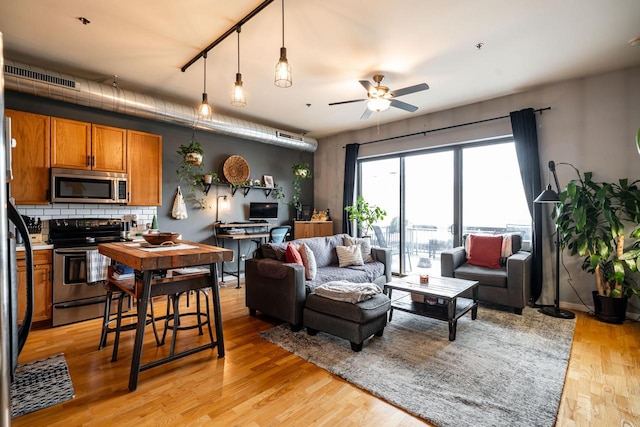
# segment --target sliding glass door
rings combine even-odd
[[[440,275],[440,253],[460,244],[462,234],[471,232],[497,234],[508,232],[520,232],[526,245],[531,240],[531,221],[523,190],[513,141],[509,138],[490,143],[462,145],[413,153],[400,154],[377,159],[368,159],[359,161],[359,193],[371,204],[379,206],[387,211],[387,217],[374,227],[373,244],[392,248],[392,273],[401,275],[425,273],[435,275]]]

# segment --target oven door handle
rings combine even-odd
[[[79,301],[75,301],[63,303],[57,303],[52,306],[56,309],[69,309],[101,303],[104,303],[106,300],[106,296],[92,297],[94,298],[84,299]]]
[[[53,251],[57,254],[64,255],[69,255],[84,254],[89,250],[94,250],[97,248],[88,247],[87,248],[81,249],[56,249]]]

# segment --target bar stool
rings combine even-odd
[[[98,349],[100,350],[106,346],[108,334],[113,332],[115,335],[111,362],[117,361],[120,333],[124,331],[136,330],[137,326],[137,321],[123,326],[122,319],[137,318],[137,313],[122,314],[123,310],[123,304],[125,300],[130,300],[131,296],[109,281],[105,284],[106,294],[106,298],[101,337]],[[153,299],[150,300],[150,312],[146,316],[146,325],[151,324],[153,329],[157,345],[161,344],[155,323],[153,303]],[[114,300],[117,301],[117,311],[113,316],[111,313],[111,305]],[[115,322],[115,327],[110,325]]]
[[[203,326],[207,326],[211,343],[215,343],[214,342],[210,320],[210,309],[208,292],[204,289],[199,289],[189,292],[181,292],[176,294],[168,295],[167,306],[167,310],[165,318],[164,329],[159,345],[164,344],[168,329],[172,328],[172,336],[170,352],[170,356],[174,355],[177,332],[181,330],[188,330],[198,328],[199,335],[203,335]],[[196,311],[180,312],[179,305],[180,296],[186,293],[187,301],[187,307],[189,307],[190,296],[191,292],[195,293],[196,299]],[[189,325],[181,325],[181,318],[185,317],[196,317],[196,323]],[[200,297],[202,294],[205,299],[206,312],[202,312]]]

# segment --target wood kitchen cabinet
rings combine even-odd
[[[162,136],[137,131],[127,130],[128,154],[128,165],[127,169],[130,198],[128,206],[162,206]]]
[[[34,295],[33,322],[49,322],[52,318],[52,250],[37,250],[33,251],[34,265]],[[18,323],[21,323],[26,309],[26,255],[24,251],[18,251],[17,256],[18,294]]]
[[[126,130],[124,129],[54,117],[51,117],[51,167],[56,167],[113,172],[126,172],[127,164],[127,149]]]
[[[5,116],[11,118],[12,137],[16,140],[16,147],[12,149],[13,180],[11,182],[11,194],[15,199],[17,204],[26,204],[33,205],[50,203],[50,117],[42,115],[6,109]]]
[[[294,239],[329,236],[333,235],[333,221],[294,221]]]

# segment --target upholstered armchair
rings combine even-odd
[[[441,252],[441,276],[479,281],[479,300],[512,308],[516,314],[521,314],[530,297],[532,254],[521,250],[522,237],[518,234],[512,234],[510,237],[511,243],[509,252],[508,240],[504,240],[505,245],[500,247],[496,262],[495,248],[498,236],[477,236],[473,235],[465,236],[465,245]],[[494,244],[494,249],[489,248]]]

